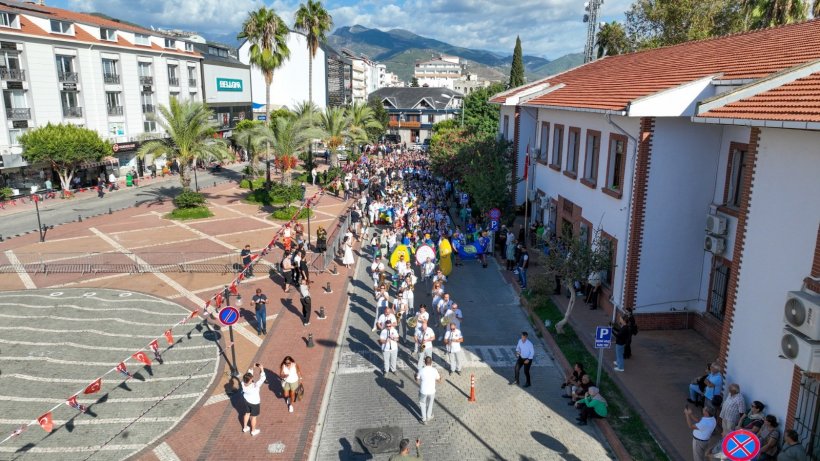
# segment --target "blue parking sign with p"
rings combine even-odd
[[[611,347],[612,332],[612,328],[608,326],[600,326],[596,328],[595,343],[595,348],[607,348]]]
[[[499,230],[499,221],[495,220],[491,220],[489,224],[490,224],[489,227],[491,231],[496,232]]]

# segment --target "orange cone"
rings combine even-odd
[[[473,373],[471,373],[470,388],[470,395],[467,401],[472,403],[477,401],[476,398],[475,381],[475,377]]]

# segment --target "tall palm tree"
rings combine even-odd
[[[307,38],[307,43],[309,54],[309,102],[313,103],[312,92],[312,72],[313,62],[319,47],[320,43],[326,41],[326,35],[331,30],[333,23],[332,17],[322,5],[319,0],[307,0],[307,3],[300,4],[295,16],[295,28],[305,33]]]
[[[349,139],[350,120],[344,109],[336,107],[326,107],[325,111],[319,115],[319,126],[326,144],[330,152],[330,162],[332,166],[337,166],[338,160],[337,148],[343,145],[347,139]]]
[[[169,106],[160,105],[157,113],[148,114],[149,120],[155,121],[167,135],[167,139],[156,139],[145,142],[140,148],[137,154],[140,158],[150,155],[156,158],[164,155],[170,159],[176,159],[179,165],[180,179],[183,189],[190,189],[191,179],[188,172],[189,166],[197,160],[210,160],[221,161],[229,158],[230,154],[224,139],[212,137],[216,127],[211,120],[213,113],[203,103],[189,100],[181,102],[176,98],[172,96]]]
[[[809,0],[745,0],[744,4],[746,11],[747,23],[750,29],[757,29],[787,24],[804,20],[808,17],[809,9],[810,5]],[[816,0],[813,9],[818,7]]]
[[[237,144],[245,149],[248,153],[251,176],[254,180],[257,176],[257,165],[262,155],[266,153],[265,148],[274,140],[271,131],[263,124],[258,124],[248,128],[234,131],[233,138]]]
[[[820,0],[815,0],[813,1],[812,10],[812,16],[815,18],[820,18]]]
[[[286,184],[290,184],[290,170],[296,165],[298,152],[306,148],[312,139],[321,137],[322,133],[320,129],[311,125],[312,122],[308,118],[290,117],[279,117],[271,128],[272,132],[272,143],[276,156],[276,160],[283,172],[282,181]]]
[[[264,75],[265,83],[265,107],[266,113],[270,113],[270,90],[274,71],[280,67],[290,56],[290,51],[287,45],[288,29],[284,21],[271,9],[262,6],[258,10],[250,12],[242,27],[242,31],[238,34],[237,38],[246,39],[251,43],[249,56],[251,65],[259,68]],[[270,165],[269,156],[266,151],[266,187],[270,188],[271,181],[270,176]],[[266,117],[266,126],[270,127],[270,117]]]
[[[628,43],[626,32],[620,23],[614,21],[610,23],[604,23],[601,27],[596,37],[597,58],[601,58],[605,55],[610,56],[621,54],[627,51]]]
[[[369,136],[368,129],[381,129],[383,128],[380,122],[376,120],[373,109],[366,103],[361,101],[355,101],[347,110],[347,115],[350,121],[349,133],[351,140],[354,144],[354,154],[358,154],[358,144],[370,141]]]

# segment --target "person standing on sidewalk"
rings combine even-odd
[[[527,272],[529,260],[529,255],[527,249],[522,245],[517,245],[520,250],[520,255],[518,259],[518,267],[517,265],[518,273],[519,283],[522,290],[527,289]]]
[[[516,353],[517,359],[514,371],[514,379],[510,384],[519,385],[519,376],[521,368],[523,367],[526,380],[524,387],[530,387],[531,385],[530,368],[534,359],[534,348],[533,343],[528,340],[528,333],[525,331],[521,333],[521,337],[516,347]]]
[[[464,361],[464,358],[462,348],[463,337],[461,332],[457,327],[455,323],[451,321],[449,328],[444,337],[444,342],[447,351],[450,368],[449,372],[450,376],[454,372],[460,375]]]
[[[389,371],[394,374],[396,373],[398,350],[398,342],[399,336],[392,320],[386,319],[384,329],[380,332],[379,342],[382,348],[384,361],[384,371],[385,377]]]
[[[441,377],[437,369],[432,366],[432,358],[428,356],[424,360],[424,367],[419,370],[416,379],[420,386],[419,393],[419,402],[421,417],[421,423],[426,425],[428,420],[433,418],[433,411],[436,389],[436,383],[441,381]]]
[[[307,280],[303,279],[300,282],[300,302],[302,307],[303,321],[304,326],[310,325],[310,316],[312,307],[312,303]]]
[[[702,417],[699,421],[695,421],[691,408],[687,405],[684,410],[687,424],[692,431],[693,439],[692,443],[693,455],[693,461],[706,461],[706,456],[707,446],[714,430],[716,426],[716,422],[711,408],[705,406],[702,410]]]
[[[256,288],[256,294],[251,298],[255,308],[256,323],[258,335],[266,334],[266,306],[267,298],[260,288]]]
[[[613,363],[615,366],[614,371],[624,372],[624,353],[626,345],[631,339],[631,331],[622,317],[619,317],[617,321],[617,326],[614,327],[615,343],[615,349],[616,359]]]
[[[242,258],[242,262],[245,272],[246,277],[253,277],[253,268],[251,264],[252,260],[251,253],[251,249],[250,245],[246,245],[241,251],[240,255]]]
[[[415,445],[416,449],[416,456],[410,455],[410,439],[405,438],[400,441],[399,448],[399,453],[391,456],[388,461],[394,461],[417,460],[421,461],[423,458],[420,451],[420,447],[421,443],[419,439],[416,439]]]
[[[264,383],[266,378],[265,371],[258,362],[254,367],[260,371],[259,377],[254,383],[254,369],[249,369],[243,377],[242,388],[243,394],[246,404],[246,409],[243,420],[243,432],[250,432],[252,436],[258,435],[261,431],[256,427],[257,417],[260,413],[260,404],[261,400],[260,393],[260,389]]]
[[[286,356],[283,361],[280,367],[280,376],[282,380],[282,386],[287,406],[290,413],[294,412],[293,405],[296,399],[297,390],[302,379],[301,371],[299,366],[291,356]]]

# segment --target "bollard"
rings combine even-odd
[[[331,287],[330,282],[327,282],[326,285],[325,290],[326,294],[328,294],[332,293],[332,291]]]
[[[332,275],[338,275],[338,272],[336,264],[334,263],[331,271]]]
[[[4,240],[2,234],[0,234],[0,242],[3,242]]]
[[[78,222],[83,222],[82,217],[81,215],[78,215]]]
[[[475,377],[474,373],[471,373],[470,382],[470,395],[468,399],[468,402],[473,403],[477,401],[476,399],[475,382]]]
[[[311,348],[315,346],[313,337],[312,333],[310,333],[308,334],[307,347],[310,348]]]
[[[318,316],[319,319],[322,320],[326,319],[326,315],[324,306],[320,306],[320,308]]]
[[[109,215],[113,214],[112,208],[109,207],[108,215],[109,213]]]

